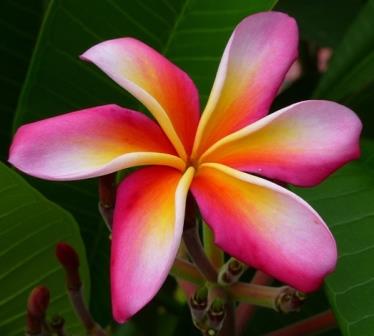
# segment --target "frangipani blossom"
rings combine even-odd
[[[359,138],[361,123],[354,113],[344,106],[328,101],[306,101],[298,103],[266,116],[287,71],[297,56],[298,29],[294,19],[282,13],[268,12],[246,17],[235,29],[224,52],[207,106],[201,116],[197,89],[188,75],[147,45],[132,38],[120,38],[100,43],[84,53],[81,58],[93,63],[146,106],[156,121],[140,113],[114,105],[94,107],[22,126],[16,133],[10,152],[9,161],[20,170],[37,177],[53,180],[74,180],[105,175],[129,167],[147,165],[126,177],[118,187],[113,224],[111,262],[111,287],[114,318],[119,322],[126,321],[153,298],[169,273],[181,242],[187,193],[191,190],[204,219],[213,230],[216,244],[232,256],[302,291],[312,291],[318,288],[326,275],[333,271],[337,258],[336,243],[324,221],[307,203],[288,190],[259,176],[301,186],[316,185],[345,163],[359,157]]]

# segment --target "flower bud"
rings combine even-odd
[[[75,250],[69,245],[65,243],[58,243],[56,246],[56,256],[60,263],[63,267],[65,271],[66,276],[67,288],[76,290],[81,287],[81,281],[79,271],[80,262],[79,261],[79,257]]]
[[[218,333],[221,329],[224,321],[225,315],[225,301],[217,297],[212,302],[209,308],[207,315],[207,320],[208,330],[207,328],[208,335],[217,335]]]
[[[285,289],[277,298],[276,302],[277,310],[281,312],[286,313],[298,311],[300,310],[302,305],[306,299],[306,295],[303,293],[294,289],[289,287],[285,287]]]
[[[37,334],[42,332],[43,323],[49,303],[50,293],[47,287],[42,286],[38,286],[33,289],[30,294],[28,298],[27,305],[27,333],[32,335],[33,334]]]
[[[222,266],[219,272],[218,279],[219,284],[223,285],[221,286],[226,286],[234,283],[237,282],[246,269],[246,267],[244,264],[233,258],[230,258],[230,260]]]
[[[200,324],[204,319],[206,314],[206,310],[208,303],[208,289],[204,286],[196,290],[195,294],[191,297],[189,304],[192,317],[193,320],[196,326],[199,326]]]

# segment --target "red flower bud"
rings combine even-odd
[[[78,290],[81,286],[81,282],[79,272],[79,268],[80,264],[79,257],[75,250],[68,244],[64,243],[58,243],[56,246],[56,256],[59,261],[65,270],[66,276],[67,285],[69,289],[73,289]]]
[[[50,293],[48,288],[44,286],[38,286],[33,289],[30,294],[28,299],[27,306],[28,312],[34,316],[44,316],[48,306],[50,297]]]
[[[30,294],[27,303],[27,333],[34,334],[41,333],[43,324],[44,317],[45,317],[49,302],[50,297],[50,293],[48,288],[43,286],[38,286],[33,289]]]

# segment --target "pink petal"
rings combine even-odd
[[[25,173],[44,179],[57,180],[75,180],[108,174],[132,166],[154,164],[167,165],[183,169],[184,165],[181,159],[175,156],[176,152],[171,144],[157,124],[143,114],[113,105],[105,105],[62,115],[25,125],[20,128],[15,135],[10,151],[9,162]]]
[[[192,192],[196,199],[203,217],[213,230],[216,244],[229,254],[250,265],[302,291],[308,292],[318,288],[326,275],[333,271],[335,267],[337,256],[335,241],[326,225],[317,213],[305,202],[297,196],[289,191],[263,179],[247,174],[219,164],[212,163],[201,166],[191,186]]]
[[[189,168],[184,174],[171,168],[165,167],[149,167],[140,170],[128,176],[120,185],[118,190],[114,216],[114,222],[112,238],[111,271],[111,285],[113,313],[117,322],[124,322],[146,305],[156,294],[164,282],[175,259],[180,243],[183,227],[187,192],[193,176],[194,168]]]
[[[110,77],[134,96],[146,106],[158,122],[176,148],[179,154],[183,157],[190,152],[194,138],[199,118],[199,100],[197,90],[191,79],[181,70],[156,51],[138,40],[131,38],[121,38],[103,42],[91,48],[80,57],[95,64]]]
[[[271,104],[287,72],[297,55],[298,31],[295,20],[285,14],[277,12],[264,12],[247,17],[237,26],[230,39],[224,52],[213,87],[211,94],[199,125],[193,153],[194,157],[198,156],[219,139],[252,123],[267,114]]]
[[[272,114],[253,124],[221,140],[211,147],[201,158],[201,162],[218,162],[242,170],[254,173],[278,180],[302,186],[311,186],[319,183],[338,168],[350,161],[358,158],[360,153],[359,144],[359,138],[362,127],[360,120],[352,111],[345,107],[336,103],[327,101],[305,101],[290,106]]]

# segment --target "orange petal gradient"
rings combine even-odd
[[[190,154],[199,118],[199,100],[196,87],[186,73],[181,70],[160,54],[145,44],[133,38],[121,38],[103,42],[91,48],[80,57],[95,64],[110,77],[134,96],[146,106],[156,119],[171,141],[182,158],[186,158],[186,152]]]
[[[69,113],[22,126],[15,135],[10,151],[9,162],[22,171],[30,175],[49,180],[75,180],[104,175],[129,167],[150,164],[171,166],[180,169],[184,169],[184,162],[176,154],[175,150],[158,125],[143,114],[113,105],[105,105]]]
[[[198,127],[197,135],[194,145],[193,154],[194,160],[217,140],[248,125],[266,115],[273,100],[287,72],[297,55],[298,32],[295,20],[285,14],[277,12],[266,12],[252,15],[244,19],[235,29],[224,52],[208,102]]]
[[[317,213],[303,200],[289,191],[273,183],[219,164],[204,164],[199,170],[191,186],[192,193],[197,201],[203,218],[210,226],[214,232],[216,244],[232,256],[302,291],[308,292],[317,289],[321,284],[325,276],[334,270],[337,258],[337,253],[334,239],[326,225]]]
[[[194,169],[190,168],[183,174],[179,171],[166,167],[148,167],[137,171],[124,179],[118,188],[114,217],[114,223],[112,235],[111,262],[111,285],[113,312],[115,320],[120,323],[124,322],[146,305],[159,290],[166,278],[172,266],[180,244],[184,221],[186,198],[191,181],[193,177]]]
[[[201,158],[201,162],[215,162],[224,164],[237,169],[253,173],[277,180],[301,186],[312,186],[319,183],[337,169],[346,163],[359,157],[360,153],[359,140],[362,124],[356,115],[349,109],[339,104],[333,102],[312,100],[298,103],[278,111],[219,141],[208,150]]]

